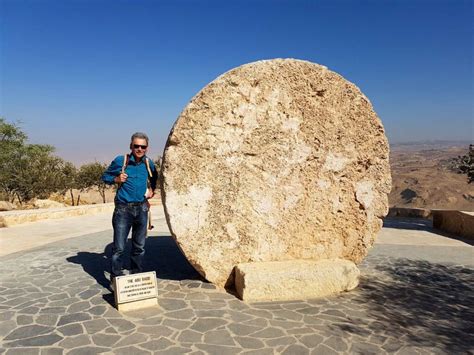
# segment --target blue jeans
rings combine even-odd
[[[128,234],[132,228],[132,248],[130,257],[131,259],[131,273],[142,272],[142,268],[145,251],[145,245],[148,223],[148,206],[146,202],[140,203],[124,203],[116,202],[112,220],[114,232],[111,264],[111,277],[119,276],[123,275],[122,269],[123,267],[123,256]]]

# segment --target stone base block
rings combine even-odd
[[[141,300],[137,301],[119,304],[116,305],[117,310],[121,312],[133,311],[134,310],[145,308],[158,306],[158,302],[157,298],[151,298],[149,299]]]
[[[235,287],[240,298],[247,302],[276,301],[315,298],[327,296],[354,289],[359,283],[360,271],[353,262],[339,259],[317,261],[307,260],[298,260],[267,262],[241,263],[235,267]]]

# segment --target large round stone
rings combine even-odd
[[[355,85],[323,66],[304,61],[289,59],[276,59],[252,63],[238,67],[218,77],[195,96],[180,115],[168,138],[163,161],[163,199],[167,221],[173,236],[191,264],[208,280],[222,287],[229,282],[235,265],[248,262],[339,258],[359,262],[364,258],[382,224],[381,218],[387,213],[387,197],[391,184],[388,156],[389,150],[383,127],[369,101]]]

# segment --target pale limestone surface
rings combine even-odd
[[[368,100],[355,85],[323,66],[304,61],[289,59],[276,59],[247,64],[223,74],[199,92],[182,112],[171,132],[165,149],[163,165],[163,202],[168,223],[173,236],[191,264],[208,280],[220,286],[232,281],[232,269],[239,263],[301,259],[315,260],[337,258],[360,262],[365,256],[382,224],[381,219],[388,211],[387,196],[391,186],[388,143],[381,123]]]
[[[240,298],[247,302],[296,300],[302,298],[307,299],[323,297],[354,289],[359,283],[360,271],[354,263],[347,260],[334,259],[317,261],[303,260],[243,263],[236,266],[235,271],[235,288]]]

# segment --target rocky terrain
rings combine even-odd
[[[452,209],[470,211],[474,211],[474,183],[469,184],[468,174],[458,174],[452,170],[454,160],[460,156],[468,154],[470,142],[444,142],[440,143],[391,144],[390,160],[392,172],[392,190],[389,196],[389,203],[391,207],[414,207],[440,209]]]

